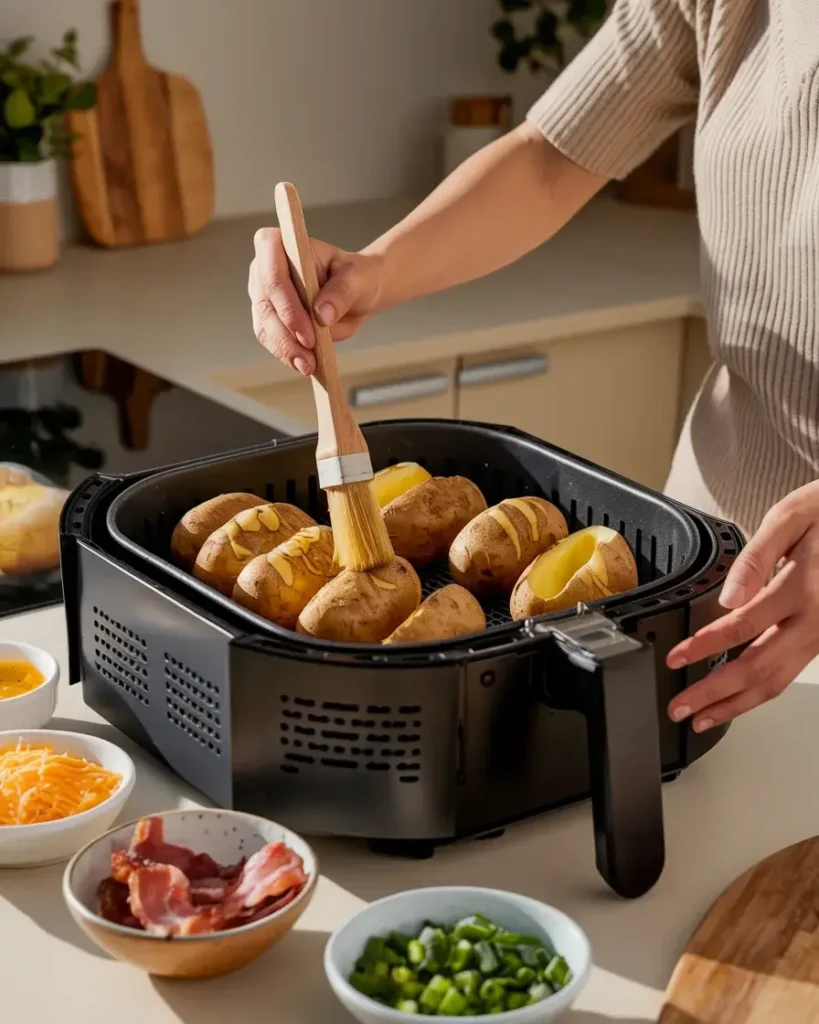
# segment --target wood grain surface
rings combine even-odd
[[[722,894],[696,930],[676,968],[668,989],[659,1024],[817,1024],[819,1020],[819,837],[814,837],[778,852],[745,873]],[[760,826],[764,825],[764,807],[760,807]]]
[[[204,227],[212,215],[214,199],[213,161],[210,138],[200,94],[188,79],[151,68],[141,46],[138,0],[117,0],[111,6],[114,45],[111,62],[97,82],[98,96],[94,110],[71,113],[68,127],[79,136],[71,166],[74,190],[82,219],[93,240],[102,246],[125,246],[168,241],[192,235]]]

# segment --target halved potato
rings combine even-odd
[[[441,640],[483,631],[486,627],[486,619],[481,604],[466,590],[454,583],[433,592],[383,643],[396,644]]]
[[[478,596],[500,591],[509,594],[523,571],[537,555],[545,551],[568,534],[567,522],[558,508],[543,498],[532,495],[505,500],[476,516],[464,527],[451,544],[449,555],[450,570],[454,580]]]
[[[381,470],[375,474],[372,485],[378,504],[382,509],[392,501],[419,484],[431,478],[431,474],[419,464],[410,462],[402,462]]]
[[[633,589],[638,585],[637,567],[634,557],[626,541],[616,530],[602,526],[592,526],[572,534],[536,558],[527,568],[516,584],[511,597],[510,610],[513,619],[517,620],[572,608],[579,602],[586,603]]]

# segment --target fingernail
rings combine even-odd
[[[310,349],[314,348],[314,338],[301,332],[296,331],[295,336],[300,345],[305,348]]]
[[[331,326],[335,321],[336,314],[332,305],[328,303],[322,303],[317,309],[317,315],[321,323],[325,326]]]
[[[691,708],[685,705],[679,705],[671,710],[670,716],[674,722],[679,722],[687,718],[691,715]]]
[[[294,367],[303,375],[310,375],[310,368],[306,360],[301,357],[296,357],[294,360]]]
[[[713,719],[705,717],[707,718],[696,719],[693,725],[694,732],[701,733],[713,727],[714,723]]]
[[[726,581],[719,596],[719,602],[721,606],[727,609],[735,609],[740,607],[746,602],[746,593],[745,588],[741,585],[730,581]]]
[[[671,670],[679,669],[687,665],[687,660],[684,655],[678,654],[673,652],[667,656],[667,665]]]

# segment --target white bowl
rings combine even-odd
[[[417,935],[426,919],[449,925],[474,913],[480,913],[512,932],[542,936],[554,950],[565,958],[574,975],[566,987],[541,1002],[501,1014],[470,1019],[502,1021],[506,1024],[542,1024],[552,1021],[572,1005],[587,982],[592,963],[591,948],[587,936],[576,922],[558,909],[525,896],[499,890],[476,887],[431,887],[399,893],[374,902],[361,911],[332,935],[325,949],[324,968],[333,991],[348,1011],[362,1024],[412,1024],[419,1017],[383,1006],[355,990],[347,980],[368,939],[373,936],[387,936],[391,930]]]
[[[310,902],[318,880],[318,864],[314,853],[304,839],[278,824],[246,813],[229,810],[204,809],[163,812],[152,816],[163,820],[166,842],[184,846],[196,853],[207,853],[222,865],[235,864],[271,843],[283,842],[302,859],[308,882],[294,900],[268,916],[243,926],[218,932],[168,939],[110,922],[97,914],[98,884],[111,873],[111,853],[129,846],[137,822],[131,822],[98,837],[77,853],[65,870],[63,881],[63,895],[74,920],[94,942],[114,957],[157,976],[193,979],[214,977],[243,967],[287,936]]]
[[[92,735],[50,730],[14,730],[0,732],[0,748],[22,743],[33,744],[49,744],[56,752],[87,759],[121,775],[122,781],[111,797],[89,810],[57,821],[15,826],[0,826],[0,867],[24,867],[58,863],[68,859],[91,840],[109,828],[121,810],[135,783],[136,773],[134,763],[124,751],[112,743]]]
[[[0,700],[0,731],[16,729],[41,729],[53,718],[58,694],[59,666],[55,658],[45,650],[23,643],[0,640],[0,662],[16,660],[27,661],[34,665],[44,676],[44,682],[36,688],[19,696]]]

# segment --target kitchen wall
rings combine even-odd
[[[437,130],[447,95],[509,88],[510,81],[496,70],[494,44],[488,30],[498,11],[497,0],[141,0],[143,37],[151,63],[189,76],[202,90],[213,136],[217,175],[217,213],[221,217],[270,209],[274,182],[284,178],[296,181],[308,204],[421,192],[431,185],[436,174]],[[75,26],[79,30],[81,56],[85,67],[95,72],[104,66],[108,40],[107,0],[0,0],[0,38],[32,33],[44,46],[56,41],[64,28]]]

